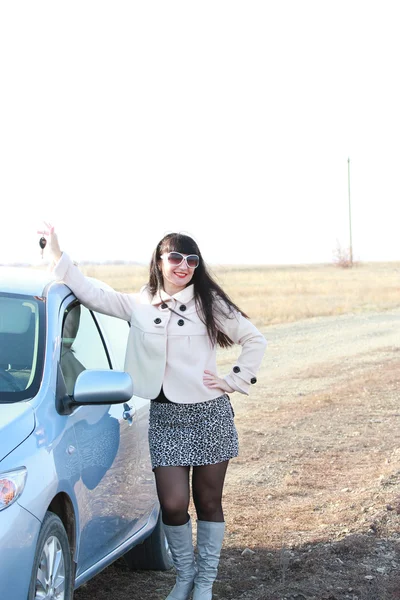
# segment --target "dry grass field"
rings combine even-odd
[[[240,456],[232,461],[228,471],[224,496],[224,506],[227,529],[214,596],[216,600],[400,600],[400,268],[399,264],[360,264],[349,270],[333,266],[299,267],[215,268],[214,273],[235,302],[249,313],[269,341],[265,358],[250,398],[233,393],[232,399],[240,441]],[[174,572],[130,572],[120,559],[75,593],[76,600],[164,600],[173,585]],[[146,270],[140,266],[84,266],[86,274],[105,280],[118,290],[137,291],[146,279]],[[233,364],[236,349],[220,352],[218,364],[222,374]]]
[[[323,265],[275,267],[271,266],[243,266],[214,267],[210,270],[219,283],[235,302],[248,314],[257,326],[294,321],[310,317],[335,315],[374,310],[386,310],[400,305],[400,262],[392,263],[360,263],[351,268],[341,268],[335,265]],[[127,292],[138,291],[147,280],[148,271],[147,267],[132,265],[85,265],[81,268],[85,274],[101,279],[117,290]]]

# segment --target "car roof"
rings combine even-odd
[[[25,295],[46,297],[51,283],[59,289],[61,287],[69,292],[69,288],[63,284],[55,281],[51,271],[45,269],[41,267],[28,267],[0,266],[0,292],[4,292]],[[87,277],[96,287],[100,287],[111,290],[110,286],[94,278]]]

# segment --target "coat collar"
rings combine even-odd
[[[194,298],[194,285],[192,284],[179,292],[171,296],[163,290],[159,290],[154,296],[151,300],[151,305],[158,305],[162,303],[168,303],[168,301],[175,300],[180,303],[186,304],[187,303]]]

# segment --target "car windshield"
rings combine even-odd
[[[0,298],[0,403],[19,401],[33,397],[38,391],[42,375],[44,348],[44,336],[45,322],[44,299],[36,297],[1,293]]]

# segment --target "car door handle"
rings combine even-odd
[[[123,418],[128,421],[132,421],[133,417],[134,418],[136,411],[135,407],[132,407],[127,404],[124,404],[124,407]]]

